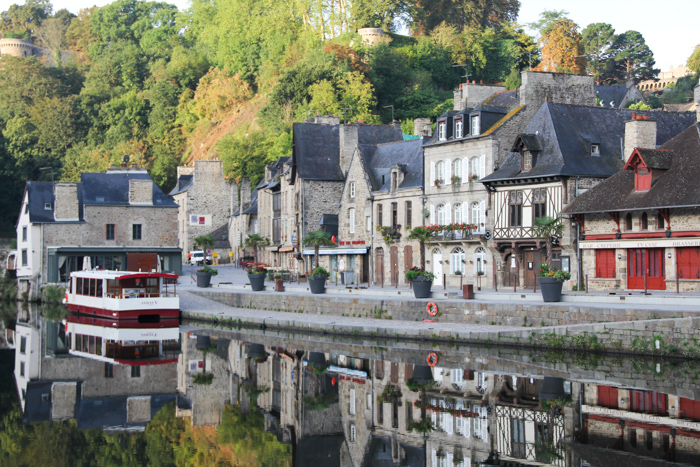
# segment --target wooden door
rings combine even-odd
[[[507,287],[519,286],[519,275],[520,273],[517,260],[514,255],[509,255],[506,259],[503,266],[505,278],[504,282]]]
[[[657,248],[652,249],[628,249],[628,289],[644,289],[645,274],[647,278],[647,289],[654,290],[666,290],[665,275],[665,268],[663,254],[665,249]]]
[[[398,247],[393,244],[390,248],[390,275],[391,285],[397,285],[398,279]]]
[[[408,245],[404,247],[404,272],[410,270],[413,266],[413,253],[412,246]],[[409,281],[404,278],[404,282],[407,283]]]
[[[539,267],[542,262],[542,255],[540,251],[532,250],[523,252],[523,265],[525,281],[525,288],[533,288],[539,271]]]
[[[377,251],[376,259],[375,274],[376,272],[375,279],[375,283],[378,285],[383,285],[384,279],[383,281],[384,275],[384,257],[383,250]]]
[[[368,254],[366,254],[361,257],[362,265],[362,276],[360,282],[361,283],[365,282],[369,282],[370,263]]]

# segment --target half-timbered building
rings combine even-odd
[[[557,217],[573,199],[623,168],[625,148],[644,147],[656,148],[687,128],[696,119],[693,114],[656,113],[655,132],[649,132],[644,123],[626,126],[633,114],[631,110],[557,104],[545,102],[523,132],[515,140],[509,154],[498,170],[481,180],[490,191],[490,207],[494,214],[492,251],[501,262],[497,266],[499,284],[507,286],[534,287],[539,266],[544,260],[545,240],[534,236],[534,219],[545,216]],[[577,231],[571,228],[571,222],[566,218],[563,236],[556,239],[552,255],[553,266],[571,272],[573,285],[583,278],[577,262]],[[649,120],[635,120],[642,123]]]

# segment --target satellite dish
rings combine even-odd
[[[124,163],[128,163],[130,158],[129,155],[124,155],[123,157],[123,161]]]

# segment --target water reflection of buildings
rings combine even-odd
[[[76,419],[79,428],[107,428],[115,430],[142,430],[155,413],[164,405],[175,398],[176,364],[171,362],[177,350],[178,333],[174,334],[175,342],[171,341],[173,332],[163,328],[146,331],[150,333],[163,333],[165,336],[148,336],[147,340],[134,335],[144,331],[102,326],[72,321],[65,324],[41,318],[35,305],[26,305],[28,312],[20,313],[16,327],[15,376],[24,422]],[[161,337],[166,337],[159,345],[166,350],[150,359],[144,351],[143,361],[132,354],[131,361],[120,352],[110,354],[109,349],[144,346],[151,346]]]
[[[503,374],[492,364],[478,363],[468,354],[446,357],[428,371],[434,381],[425,390],[425,417],[435,428],[425,433],[420,431],[422,392],[415,387],[416,372],[425,372],[425,353],[414,352],[404,355],[375,349],[336,350],[309,342],[305,349],[277,347],[282,341],[266,337],[266,345],[234,339],[212,339],[212,350],[206,354],[206,365],[193,337],[186,339],[180,364],[179,389],[192,404],[179,410],[180,415],[192,415],[193,425],[218,425],[225,402],[240,406],[244,412],[257,407],[265,413],[266,429],[281,441],[294,445],[295,466],[387,466],[466,467],[476,465],[527,466],[565,466],[610,465],[605,455],[633,455],[637,466],[640,459],[668,459],[698,465],[700,446],[700,402],[678,396],[618,388],[616,395],[610,386],[543,376]],[[193,377],[202,372],[203,366],[215,375],[211,386],[193,384]]]

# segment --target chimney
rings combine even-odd
[[[359,126],[355,124],[342,124],[339,129],[339,134],[340,166],[344,174],[347,174],[352,156],[355,149],[359,143]]]
[[[239,192],[239,185],[235,181],[231,183],[231,189],[230,208],[229,212],[232,213],[237,212],[240,206],[239,201],[240,201]]]
[[[624,152],[624,161],[627,162],[635,148],[656,149],[657,124],[655,120],[650,120],[648,116],[643,116],[636,113],[632,113],[632,119],[626,122],[625,127]]]
[[[429,118],[415,118],[414,121],[414,135],[418,135],[424,138],[428,138],[428,137],[432,136],[432,128],[431,123]]]
[[[397,120],[393,120],[392,125],[396,130],[401,130],[401,122]]]
[[[129,182],[129,204],[153,204],[153,181],[149,179],[131,179]]]
[[[249,178],[245,177],[241,179],[240,186],[240,205],[243,210],[249,208],[251,201],[251,182]]]
[[[177,169],[177,176],[178,178],[183,175],[192,175],[194,172],[194,167],[192,166],[178,166]]]
[[[79,211],[78,188],[77,183],[54,183],[54,218],[58,221],[72,221],[79,220]]]

